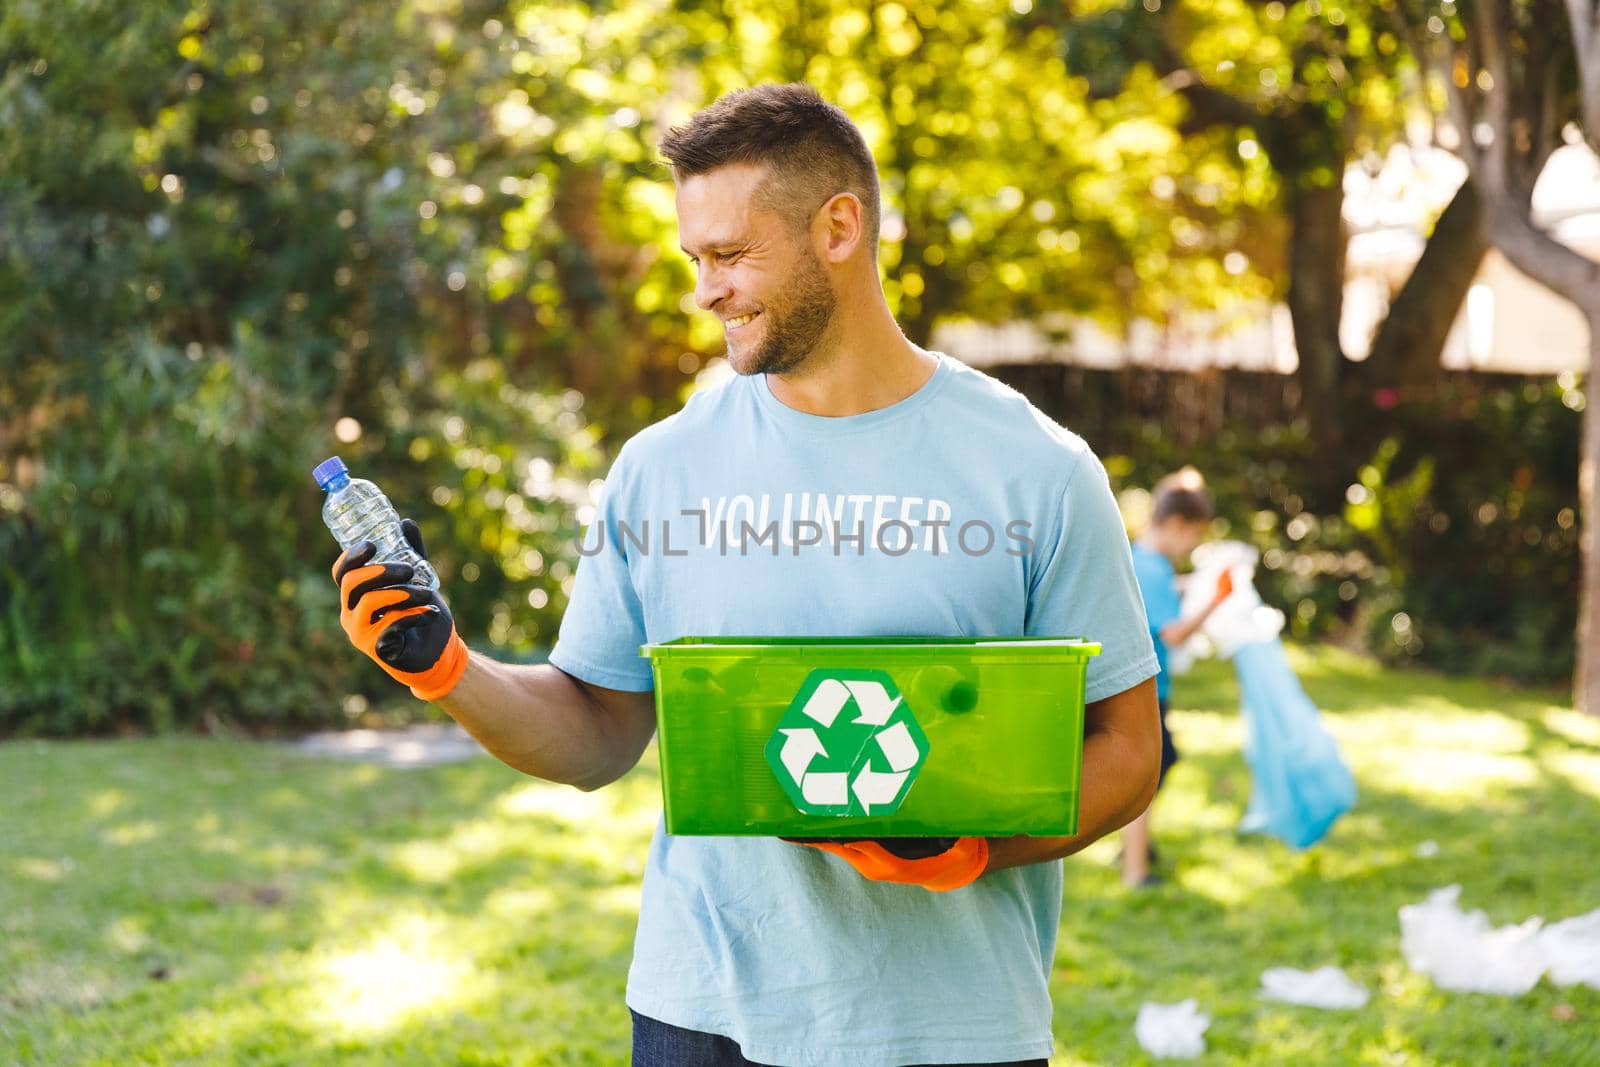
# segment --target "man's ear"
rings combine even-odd
[[[815,216],[812,228],[813,245],[819,257],[827,262],[838,264],[848,261],[861,246],[865,238],[863,205],[855,193],[841,192],[824,203]]]

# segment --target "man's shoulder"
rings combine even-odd
[[[973,439],[988,442],[992,448],[1003,449],[1024,458],[1067,458],[1073,466],[1080,457],[1093,453],[1085,440],[1047,415],[1016,389],[981,371],[947,356],[952,364],[952,375],[948,399],[954,403],[966,428],[979,435]]]

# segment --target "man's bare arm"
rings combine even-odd
[[[1130,689],[1085,706],[1085,738],[1080,795],[1079,834],[1069,837],[1025,837],[989,838],[989,861],[984,874],[1011,867],[1054,860],[1082,850],[1094,841],[1127,824],[1144,811],[1154,797],[1160,764],[1159,714],[1154,678]]]
[[[499,760],[527,774],[591,791],[614,781],[636,765],[655,728],[654,693],[607,689],[583,682],[552,665],[507,665],[473,651],[464,674],[449,694],[436,702]]]

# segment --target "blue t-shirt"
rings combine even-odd
[[[890,407],[840,419],[806,414],[780,403],[763,376],[737,378],[693,396],[683,410],[638,434],[622,448],[604,487],[551,663],[598,686],[637,691],[653,687],[640,645],[692,635],[1082,635],[1103,643],[1103,653],[1088,664],[1086,699],[1093,702],[1137,685],[1157,672],[1123,528],[1103,467],[1082,440],[1053,423],[1009,388],[944,356],[921,389]],[[837,857],[770,837],[671,837],[659,823],[649,850],[627,1005],[666,1023],[732,1037],[750,1060],[785,1065],[878,1065],[1013,1060],[1048,1056],[1052,1045],[1048,987],[1063,891],[1060,861],[1004,870],[949,893],[868,881]]]
[[[1159,552],[1135,542],[1132,547],[1133,564],[1144,605],[1145,613],[1160,669],[1157,681],[1158,697],[1163,701],[1168,699],[1170,692],[1169,650],[1160,636],[1160,629],[1180,618],[1181,600],[1177,587],[1175,569],[1169,560]]]

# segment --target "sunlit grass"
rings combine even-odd
[[[488,759],[450,767],[397,770],[308,759],[281,747],[170,738],[163,741],[0,744],[0,1063],[36,1065],[466,1065],[625,1064],[629,1025],[622,999],[647,841],[660,809],[654,756],[616,786],[590,794],[532,781]],[[1249,795],[1236,693],[1227,665],[1206,663],[1177,683],[1173,724],[1183,755],[1154,816],[1169,885],[1137,894],[1120,888],[1113,839],[1070,861],[1053,984],[1058,1065],[1144,1063],[1131,1032],[1139,1002],[1197,997],[1213,1018],[1208,1064],[1600,1064],[1600,992],[1542,986],[1519,1000],[1441,993],[1399,959],[1397,909],[1440,885],[1461,882],[1465,907],[1486,909],[1496,922],[1563,918],[1600,906],[1593,849],[1600,838],[1600,721],[1576,715],[1550,694],[1385,670],[1337,651],[1294,652],[1291,658],[1361,780],[1362,801],[1322,846],[1303,854],[1233,831]],[[1374,994],[1366,1009],[1330,1013],[1266,1002],[1257,995],[1262,968],[1338,964]]]

